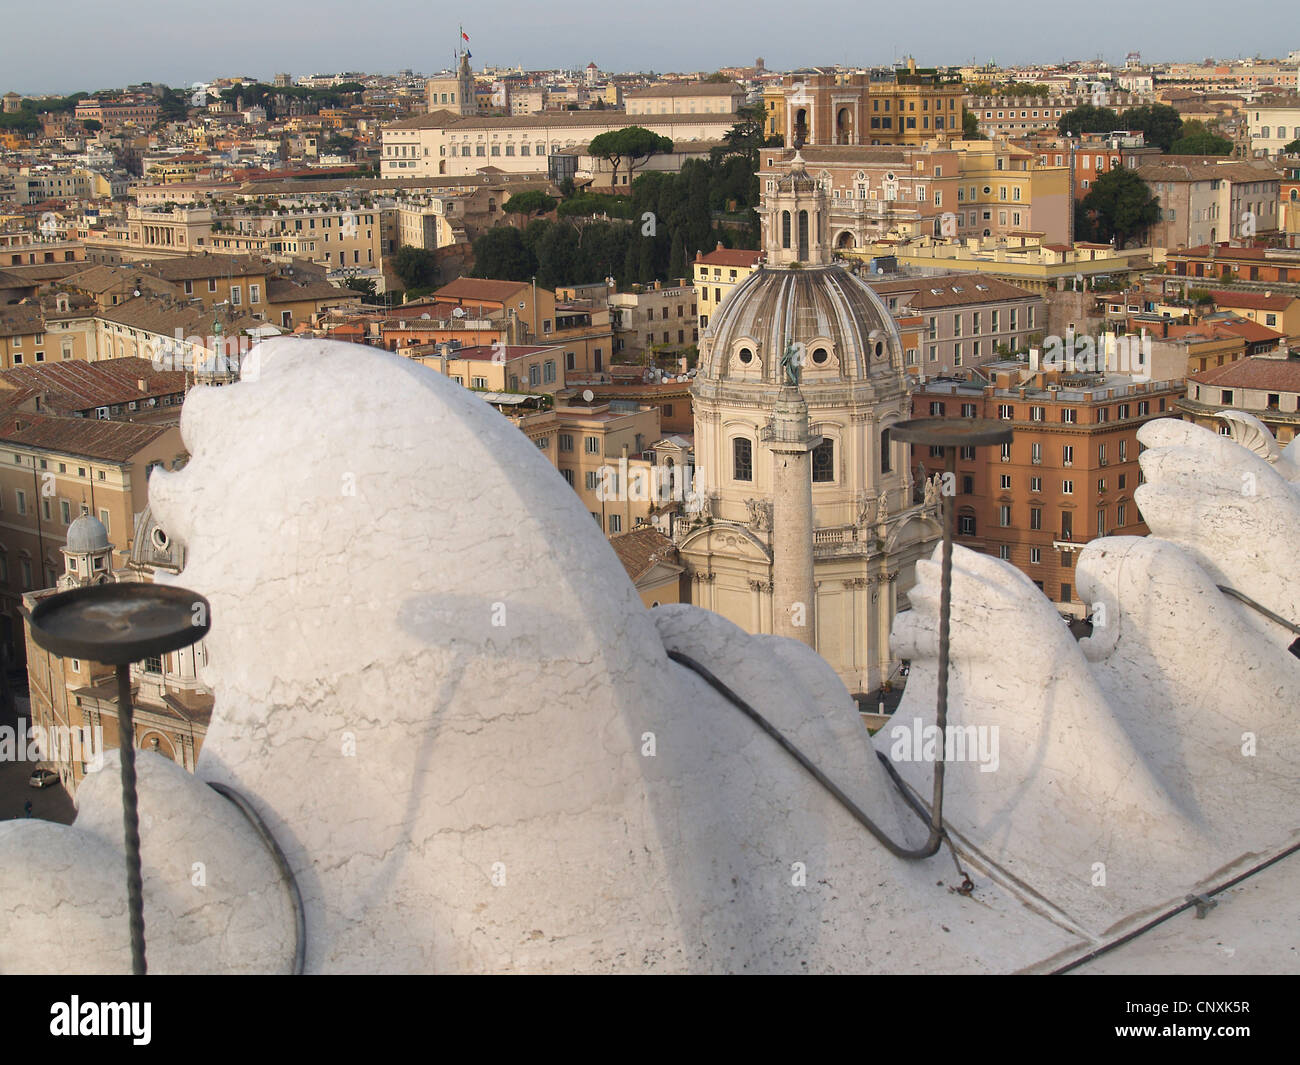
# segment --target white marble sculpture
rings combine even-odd
[[[894,838],[918,846],[926,833],[890,784],[849,696],[825,662],[799,642],[748,634],[715,614],[683,605],[646,611],[598,527],[544,456],[476,395],[402,357],[344,344],[281,338],[258,347],[239,385],[191,392],[181,422],[191,463],[150,483],[155,517],[189,548],[181,583],[210,598],[214,622],[208,643],[215,712],[195,777],[150,751],[139,754],[147,946],[151,972],[285,972],[295,939],[287,896],[261,841],[207,779],[239,789],[265,818],[292,866],[306,904],[307,971],[1016,971],[1088,947],[1094,924],[1114,924],[1274,835],[1297,800],[1293,775],[1278,772],[1295,743],[1279,727],[1300,666],[1277,633],[1208,590],[1219,577],[1295,617],[1300,591],[1282,544],[1300,514],[1294,488],[1262,460],[1206,432],[1167,422],[1146,428],[1148,484],[1138,495],[1159,538],[1092,546],[1079,575],[1087,597],[1110,603],[1117,639],[1085,654],[1032,586],[1012,568],[959,551],[954,604],[954,717],[1003,724],[999,771],[950,767],[951,817],[991,858],[1077,909],[1067,921],[976,861],[977,897],[955,895],[949,857],[907,863],[890,855],[774,741],[665,650],[691,654],[762,711]],[[116,757],[80,789],[77,823],[0,822],[0,972],[128,972],[129,962]],[[903,716],[932,705],[934,580],[928,570],[899,623],[898,646],[914,660]],[[1123,884],[1094,904],[1072,887],[1094,861],[1110,861]],[[1221,733],[1253,727],[1268,739],[1268,757],[1240,768]],[[1176,507],[1161,496],[1199,463],[1210,472]],[[1238,503],[1225,480],[1237,469],[1257,474],[1259,495]]]

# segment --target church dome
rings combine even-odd
[[[791,343],[802,356],[802,387],[814,391],[820,386],[898,377],[903,372],[901,338],[895,321],[877,294],[846,268],[833,264],[792,269],[759,268],[735,288],[712,317],[703,339],[698,378],[706,380],[755,383],[768,386],[784,384],[782,356]]]
[[[93,516],[87,514],[79,517],[71,523],[68,529],[66,543],[66,551],[73,553],[93,553],[109,549],[108,532],[103,523]]]

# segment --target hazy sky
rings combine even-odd
[[[521,65],[525,68],[582,67],[593,60],[604,70],[693,70],[748,63],[762,55],[771,69],[831,63],[884,64],[911,52],[922,66],[993,60],[1009,64],[1102,56],[1116,62],[1135,49],[1147,60],[1189,60],[1212,56],[1282,55],[1300,47],[1300,17],[1293,6],[1265,0],[1237,0],[1230,4],[1190,0],[1097,0],[1079,6],[1024,0],[933,0],[929,4],[760,1],[654,0],[646,5],[567,5],[545,0],[498,0],[489,19],[481,5],[465,3],[461,9],[412,0],[280,2],[233,0],[201,5],[153,0],[69,0],[53,6],[4,0],[0,20],[0,91],[71,93],[149,81],[180,85],[224,75],[245,74],[269,80],[274,73],[435,71],[449,65],[460,19],[471,36],[472,64]]]

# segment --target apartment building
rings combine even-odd
[[[1255,158],[1276,159],[1285,145],[1300,138],[1300,98],[1293,95],[1289,97],[1275,97],[1263,99],[1247,106],[1246,112],[1250,151]]]
[[[1176,409],[1184,419],[1223,433],[1227,426],[1217,415],[1225,410],[1238,410],[1255,416],[1271,431],[1280,446],[1285,447],[1300,434],[1300,359],[1255,356],[1193,374],[1188,377],[1186,395],[1177,402]]]
[[[70,525],[83,513],[93,515],[101,522],[121,553],[130,551],[136,515],[147,507],[147,476],[154,465],[176,468],[186,460],[178,426],[50,416],[9,411],[0,420],[0,645],[6,647],[10,662],[22,662],[25,653],[22,618],[17,608],[25,592],[53,587],[67,564],[60,550],[65,546]],[[117,554],[107,562],[111,568],[124,560]]]
[[[16,366],[74,359],[93,359],[98,356],[95,344],[94,303],[85,296],[61,292],[36,299],[30,298],[15,306],[0,308],[0,371]]]
[[[451,343],[443,343],[431,351],[423,348],[405,352],[409,357],[449,377],[458,384],[477,391],[500,393],[508,392],[555,393],[565,387],[563,350],[553,346],[521,345],[484,345],[472,347],[453,347]]]
[[[613,402],[587,405],[558,405],[549,411],[526,414],[516,424],[551,461],[607,536],[628,532],[649,521],[655,501],[650,479],[653,459],[643,454],[660,437],[659,408],[631,403]]]
[[[653,287],[610,295],[609,304],[614,317],[614,352],[619,362],[641,362],[657,352],[674,352],[697,343],[699,336],[697,291],[689,285],[665,286],[656,281]]]
[[[1174,156],[1138,167],[1138,174],[1150,187],[1160,203],[1160,218],[1151,227],[1148,240],[1151,245],[1173,249],[1192,248],[1225,240],[1252,239],[1278,230],[1280,174],[1275,170],[1240,162],[1177,162]]]
[[[1122,374],[1065,375],[1032,371],[1021,364],[994,364],[973,380],[928,382],[911,397],[914,417],[985,418],[1006,422],[1014,429],[1014,441],[999,448],[963,448],[958,456],[955,489],[956,537],[965,546],[1000,558],[1019,567],[1062,612],[1085,617],[1092,607],[1079,599],[1075,573],[1078,551],[1093,538],[1106,535],[1145,535],[1147,531],[1132,493],[1142,481],[1136,431],[1151,418],[1174,416],[1174,405],[1182,393],[1182,382],[1141,382]],[[914,446],[911,466],[928,477],[943,471],[942,449]]]
[[[97,121],[106,128],[129,124],[145,128],[151,127],[157,123],[160,112],[159,105],[149,97],[140,96],[115,99],[99,97],[88,97],[78,101],[75,111],[76,122],[83,123],[88,120]]]
[[[735,287],[756,269],[762,257],[762,253],[756,250],[738,249],[727,249],[719,242],[717,248],[706,254],[697,251],[693,266],[693,272],[697,301],[698,330],[702,333],[708,325],[709,317],[721,304]]]
[[[905,348],[905,364],[910,374],[930,377],[997,361],[1014,352],[1026,349],[1045,331],[1046,306],[1042,296],[983,274],[960,274],[868,282],[896,318],[919,317],[923,323],[916,345]]]
[[[1286,248],[1234,247],[1220,240],[1216,243],[1179,248],[1168,252],[1166,268],[1169,274],[1180,277],[1289,284],[1300,283],[1300,249]]]
[[[1022,137],[1045,131],[1057,131],[1061,117],[1078,107],[1098,104],[1095,94],[1053,94],[1045,97],[1029,96],[970,97],[966,102],[966,108],[976,116],[978,130],[989,138]],[[1104,106],[1117,110],[1138,105],[1146,101],[1137,94],[1124,92],[1108,93]]]

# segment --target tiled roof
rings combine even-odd
[[[905,295],[907,305],[916,310],[1038,298],[1035,294],[986,275],[979,274],[956,277],[926,277],[904,280],[868,283],[881,296],[898,294]]]
[[[678,552],[673,542],[653,527],[646,527],[609,538],[609,543],[633,582],[637,581],[661,561],[674,566],[678,565]]]
[[[1203,384],[1278,391],[1300,392],[1300,359],[1277,359],[1254,356],[1189,375],[1191,380]]]
[[[384,127],[389,130],[432,129],[456,129],[460,128],[481,129],[533,128],[586,126],[618,128],[635,124],[650,126],[673,123],[680,124],[695,121],[716,121],[735,117],[723,112],[687,114],[648,114],[628,116],[618,111],[603,110],[599,111],[569,111],[513,116],[462,116],[440,111],[396,121]]]
[[[702,82],[681,82],[656,85],[643,89],[625,93],[625,99],[638,99],[668,97],[701,97],[745,95],[745,90],[733,82]]]
[[[199,279],[264,275],[271,271],[272,267],[256,258],[206,254],[202,255],[191,255],[158,261],[151,264],[141,264],[138,269],[169,281],[193,280]]]
[[[718,248],[699,257],[694,261],[703,265],[726,267],[752,267],[762,257],[762,252],[757,250]]]
[[[20,366],[0,373],[0,390],[15,388],[26,395],[42,394],[51,410],[66,413],[130,402],[148,397],[184,393],[186,374],[182,371],[158,371],[147,359],[132,357],[93,362],[70,360]]]
[[[461,277],[436,290],[433,295],[440,299],[463,300],[480,300],[500,302],[511,299],[522,288],[528,288],[528,282],[506,281],[465,277]]]
[[[1217,290],[1210,293],[1216,305],[1224,307],[1239,307],[1259,310],[1284,311],[1298,298],[1290,295],[1272,295],[1255,292],[1238,292]]]
[[[106,461],[125,462],[169,430],[169,426],[151,425],[131,422],[69,417],[52,417],[10,413],[0,420],[0,441],[39,449]]]
[[[33,302],[0,309],[0,336],[27,335],[44,331],[44,313],[40,304]]]

